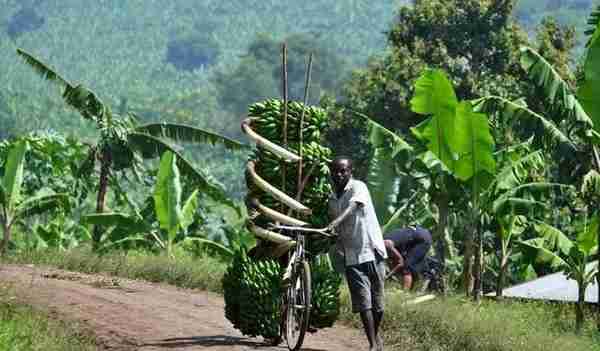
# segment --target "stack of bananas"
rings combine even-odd
[[[342,279],[332,268],[327,255],[320,255],[311,261],[312,281],[312,289],[311,302],[312,306],[310,320],[310,324],[313,328],[320,329],[333,326],[339,315],[340,311],[340,287]]]
[[[323,227],[328,223],[327,206],[327,201],[330,190],[328,163],[331,157],[331,149],[321,145],[321,137],[327,126],[327,114],[323,109],[311,106],[306,106],[298,102],[289,102],[287,116],[287,149],[297,155],[302,155],[302,169],[303,178],[308,175],[305,186],[301,195],[301,203],[311,209],[312,215],[302,218],[314,227]],[[286,174],[286,183],[282,184],[282,161],[271,152],[263,148],[257,148],[250,160],[255,162],[255,171],[264,179],[293,198],[297,198],[298,186],[297,178],[299,162],[283,164]],[[259,135],[280,146],[284,145],[283,132],[283,101],[271,99],[250,105],[249,113],[253,130]],[[248,191],[248,198],[254,198],[259,200],[261,204],[274,209],[280,209],[280,203],[269,194],[258,188],[253,181],[247,181]],[[302,110],[304,110],[302,152],[300,152],[299,132]],[[259,225],[265,225],[273,220],[262,216],[255,219],[255,223]]]
[[[329,222],[327,208],[330,191],[328,163],[331,157],[331,150],[321,145],[321,137],[327,126],[327,116],[324,110],[317,107],[309,107],[297,102],[289,102],[287,108],[287,140],[284,141],[283,102],[275,98],[253,104],[249,108],[249,117],[242,126],[244,130],[259,146],[251,156],[246,176],[248,190],[247,201],[251,215],[249,228],[263,240],[279,239],[273,243],[284,248],[292,241],[265,229],[272,223],[279,222],[290,225],[307,225],[313,227],[323,227]],[[281,315],[280,308],[283,294],[281,283],[282,269],[276,261],[254,259],[239,251],[224,277],[223,284],[226,307],[226,316],[236,328],[246,335],[273,338],[277,336]],[[310,237],[306,248],[312,258],[312,307],[310,324],[315,328],[331,327],[339,314],[339,291],[341,279],[330,267],[326,254],[331,243],[328,239]],[[301,187],[298,181],[298,167],[302,167]],[[272,250],[273,259],[283,253],[278,250]],[[302,140],[299,136],[302,127]]]
[[[280,311],[282,298],[281,275],[281,269],[279,264],[273,260],[254,260],[249,258],[242,249],[235,253],[232,263],[228,268],[222,280],[225,302],[225,316],[233,325],[245,335],[254,336],[262,336],[266,338],[274,338],[279,336]]]

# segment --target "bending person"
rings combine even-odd
[[[396,230],[391,232],[384,237],[384,242],[389,259],[391,270],[388,277],[398,273],[402,275],[403,289],[411,289],[413,281],[420,272],[432,242],[432,238],[429,231],[421,227],[409,227]]]

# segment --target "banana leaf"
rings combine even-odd
[[[521,65],[535,84],[542,89],[545,98],[551,108],[564,114],[573,122],[580,122],[592,127],[594,123],[586,111],[582,106],[574,93],[567,83],[563,80],[553,67],[540,55],[532,49],[524,46],[521,50]]]
[[[226,149],[234,151],[241,150],[246,150],[250,148],[249,146],[215,133],[202,129],[185,125],[170,123],[154,123],[140,126],[135,128],[135,132],[148,134],[156,137],[169,138],[179,142],[184,142],[217,145],[217,144],[224,145]]]
[[[585,61],[584,60],[583,73],[584,79],[577,92],[577,96],[583,107],[594,123],[594,128],[596,131],[600,131],[600,49],[600,23],[597,23],[586,48]]]

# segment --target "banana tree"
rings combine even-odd
[[[500,112],[509,117],[532,119],[539,121],[545,132],[545,137],[550,140],[552,148],[567,150],[561,169],[570,171],[575,178],[581,181],[589,175],[600,172],[600,156],[598,148],[600,141],[600,103],[598,99],[600,92],[600,6],[591,16],[588,22],[592,27],[585,33],[590,36],[583,59],[583,71],[576,89],[572,89],[560,76],[554,68],[542,57],[532,49],[525,47],[521,49],[521,65],[532,81],[536,83],[550,108],[554,112],[552,120],[544,117],[531,110],[521,102],[511,102],[498,97],[487,97],[479,101],[480,108],[489,112]],[[600,330],[600,290],[598,300],[598,330]],[[560,124],[568,126],[567,130],[559,129]],[[596,279],[600,286],[600,274]],[[597,207],[597,198],[592,207]],[[597,235],[600,242],[600,230]],[[592,169],[587,165],[594,165]]]
[[[5,254],[8,248],[11,237],[13,226],[20,221],[32,215],[39,214],[62,207],[65,208],[68,204],[68,198],[66,194],[46,194],[38,195],[27,198],[23,198],[21,191],[23,182],[25,157],[28,147],[28,143],[23,140],[16,142],[8,154],[3,167],[4,174],[1,180],[0,187],[0,221],[2,225],[3,233],[3,237],[0,249],[0,254]]]
[[[429,116],[427,120],[412,131],[420,139],[427,143],[427,147],[450,171],[455,178],[470,185],[471,229],[467,234],[465,241],[464,266],[464,273],[465,291],[469,294],[471,282],[471,268],[473,265],[474,281],[474,298],[478,300],[481,292],[482,252],[482,233],[479,229],[480,215],[480,197],[481,193],[489,183],[489,178],[495,174],[495,161],[493,156],[494,142],[486,115],[475,111],[470,101],[458,101],[452,85],[446,75],[441,70],[426,70],[415,83],[415,94],[411,101],[411,108],[414,113]],[[475,257],[475,265],[471,262],[473,251],[473,237],[477,234]]]
[[[563,269],[568,278],[577,281],[578,295],[576,307],[576,329],[579,333],[583,327],[584,317],[585,291],[594,278],[598,270],[598,266],[590,267],[591,256],[597,253],[598,245],[597,234],[599,223],[597,214],[589,223],[586,214],[583,226],[575,241],[570,240],[566,235],[556,228],[544,223],[537,224],[535,227],[541,238],[522,241],[518,243],[524,247],[524,251],[530,260],[538,264],[548,265],[554,269]]]
[[[197,169],[178,152],[179,147],[168,141],[224,145],[227,150],[239,150],[247,148],[238,142],[217,134],[201,129],[181,124],[161,123],[138,125],[137,117],[130,113],[122,116],[114,115],[108,106],[102,102],[95,93],[81,85],[71,83],[41,61],[23,50],[17,48],[17,54],[41,76],[46,79],[56,83],[64,89],[62,95],[65,102],[79,112],[83,118],[95,123],[100,132],[100,137],[96,143],[91,149],[89,167],[93,169],[95,159],[100,161],[100,175],[97,194],[96,207],[96,213],[104,212],[110,174],[114,171],[121,171],[130,168],[136,175],[143,158],[157,158],[165,151],[169,151],[177,155],[177,163],[182,172],[195,181],[199,189],[214,198],[234,206],[233,202],[226,197],[223,187],[216,183],[203,172]],[[102,236],[99,226],[96,226],[93,235],[94,248],[97,248]]]
[[[434,227],[435,250],[437,258],[444,267],[446,260],[455,261],[456,252],[453,241],[447,229],[450,202],[455,192],[448,190],[457,189],[455,182],[447,169],[425,146],[419,143],[410,144],[399,135],[361,114],[357,114],[366,120],[370,143],[373,149],[373,154],[369,167],[368,184],[384,234],[399,223],[416,223],[422,225]],[[435,204],[437,215],[430,208],[431,203]]]
[[[174,247],[180,244],[191,242],[198,242],[209,245],[226,256],[232,256],[232,251],[220,244],[204,238],[188,236],[187,230],[194,220],[194,216],[198,207],[198,189],[194,190],[190,196],[182,204],[182,187],[179,168],[176,161],[177,155],[167,150],[161,158],[156,182],[152,196],[152,203],[140,212],[135,205],[130,206],[134,214],[120,213],[114,213],[91,214],[84,217],[84,222],[92,224],[98,224],[102,223],[111,228],[102,249],[106,249],[132,242],[153,242],[172,258]]]
[[[494,156],[502,166],[487,189],[482,195],[483,210],[492,221],[493,230],[495,230],[498,240],[498,266],[496,286],[496,297],[501,298],[503,291],[504,280],[513,254],[513,242],[518,239],[529,226],[531,221],[535,218],[537,212],[545,207],[546,203],[537,199],[541,195],[547,194],[556,189],[569,188],[565,185],[541,181],[532,177],[532,173],[538,172],[544,169],[545,164],[541,150],[530,152],[531,140],[497,152]]]

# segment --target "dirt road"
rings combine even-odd
[[[171,286],[96,275],[90,275],[32,266],[2,265],[0,269],[0,282],[12,282],[19,299],[32,305],[48,310],[59,318],[69,321],[80,321],[95,334],[102,350],[203,350],[226,351],[257,350],[287,350],[283,346],[271,347],[264,344],[261,338],[245,338],[224,317],[222,296],[201,291],[185,290]],[[303,350],[365,350],[369,348],[365,339],[358,331],[342,326],[322,330],[315,334],[307,334]]]

